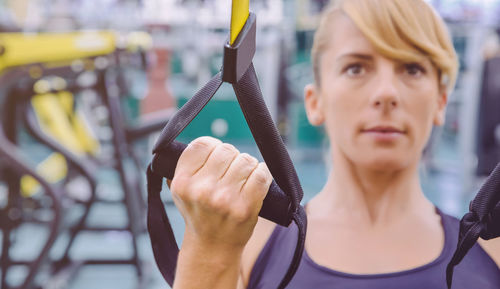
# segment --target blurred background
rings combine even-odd
[[[168,288],[155,265],[145,225],[145,169],[151,157],[151,147],[170,116],[221,68],[223,45],[227,39],[230,16],[230,0],[0,0],[0,237],[2,241],[0,261],[0,288]],[[500,0],[429,0],[446,20],[460,59],[460,73],[456,89],[449,98],[446,125],[433,131],[421,165],[422,186],[429,198],[446,213],[461,217],[478,188],[500,159]],[[310,51],[319,13],[328,0],[251,0],[251,10],[257,14],[257,49],[254,61],[264,97],[294,162],[305,192],[304,203],[321,189],[327,177],[327,145],[321,128],[309,126],[304,112],[302,96],[304,85],[312,81]],[[201,135],[210,135],[234,144],[241,150],[259,156],[230,85],[224,83],[217,95],[177,139],[187,142]],[[183,222],[165,189],[162,196],[178,240],[182,240]]]

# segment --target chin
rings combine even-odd
[[[408,158],[408,154],[404,155],[393,152],[389,152],[387,153],[379,153],[365,154],[361,154],[361,158],[358,156],[353,162],[361,167],[371,170],[382,172],[390,172],[403,170],[407,168],[411,165],[412,161]]]

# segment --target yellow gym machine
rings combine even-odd
[[[0,112],[0,183],[5,183],[7,188],[6,204],[0,205],[0,228],[2,232],[2,254],[0,258],[1,288],[8,288],[7,275],[9,267],[20,265],[28,266],[27,274],[19,288],[36,288],[35,278],[63,227],[67,202],[83,204],[83,212],[69,228],[69,239],[61,257],[51,262],[51,280],[47,286],[64,286],[82,264],[129,264],[135,266],[141,285],[145,275],[137,251],[137,236],[145,229],[141,222],[144,208],[141,193],[140,175],[127,172],[124,162],[133,159],[138,170],[140,166],[132,151],[132,142],[162,128],[168,118],[132,127],[125,126],[119,96],[127,90],[122,76],[123,58],[135,56],[144,61],[144,50],[148,45],[147,35],[134,33],[125,44],[122,38],[118,39],[114,33],[105,31],[49,34],[0,33]],[[128,223],[125,228],[91,228],[85,223],[91,207],[96,201],[96,167],[104,165],[98,161],[101,144],[82,113],[77,108],[75,96],[80,92],[89,89],[96,92],[102,105],[107,110],[109,127],[112,132],[111,143],[113,150],[111,168],[118,173],[123,191],[123,203],[127,209]],[[122,230],[131,233],[133,253],[129,259],[117,260],[104,259],[78,261],[71,260],[69,252],[78,232],[89,230],[96,231]],[[15,231],[24,222],[47,223],[49,230],[48,236],[37,257],[29,261],[17,261],[12,259],[9,251]],[[55,152],[35,167],[20,147],[19,140],[20,122],[32,137]],[[85,199],[73,199],[67,196],[66,183],[75,176],[83,177],[88,184],[89,192]],[[43,220],[28,212],[49,212],[50,218]],[[90,77],[93,81],[82,81],[85,77]],[[119,89],[107,89],[111,85]]]

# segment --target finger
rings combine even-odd
[[[266,195],[268,191],[273,179],[271,174],[268,169],[266,164],[262,162],[257,165],[248,178],[241,191],[241,194],[244,199],[252,203],[257,202],[262,202]]]
[[[232,145],[227,143],[222,143],[217,145],[208,158],[204,165],[197,173],[198,175],[203,176],[208,176],[213,177],[217,180],[223,177],[227,170],[230,166],[234,159],[239,155],[239,151]]]
[[[210,137],[199,137],[191,142],[182,153],[177,164],[174,175],[180,173],[188,175],[193,175],[204,165],[212,151],[214,150],[217,145],[221,143],[221,141],[217,139]]]
[[[256,168],[259,163],[257,159],[246,153],[242,153],[237,156],[233,161],[221,181],[224,183],[231,183],[235,186],[235,190],[239,192],[241,191],[248,178],[251,174]]]

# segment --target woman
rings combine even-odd
[[[324,13],[315,37],[312,54],[315,82],[305,88],[306,111],[311,124],[324,126],[330,142],[332,169],[323,190],[307,204],[308,228],[304,255],[297,273],[287,288],[446,288],[445,267],[455,249],[458,232],[458,220],[444,214],[426,199],[421,189],[417,170],[423,149],[429,137],[433,125],[443,125],[448,94],[454,85],[457,73],[457,58],[447,31],[442,21],[432,8],[422,0],[344,0],[332,4]],[[231,146],[212,138],[203,137],[192,142],[180,157],[171,186],[174,199],[186,222],[186,230],[178,261],[175,288],[276,288],[286,270],[295,245],[296,227],[284,228],[256,217],[272,178],[264,164]],[[455,270],[454,288],[500,288],[500,259],[500,240],[492,240],[475,246]]]

